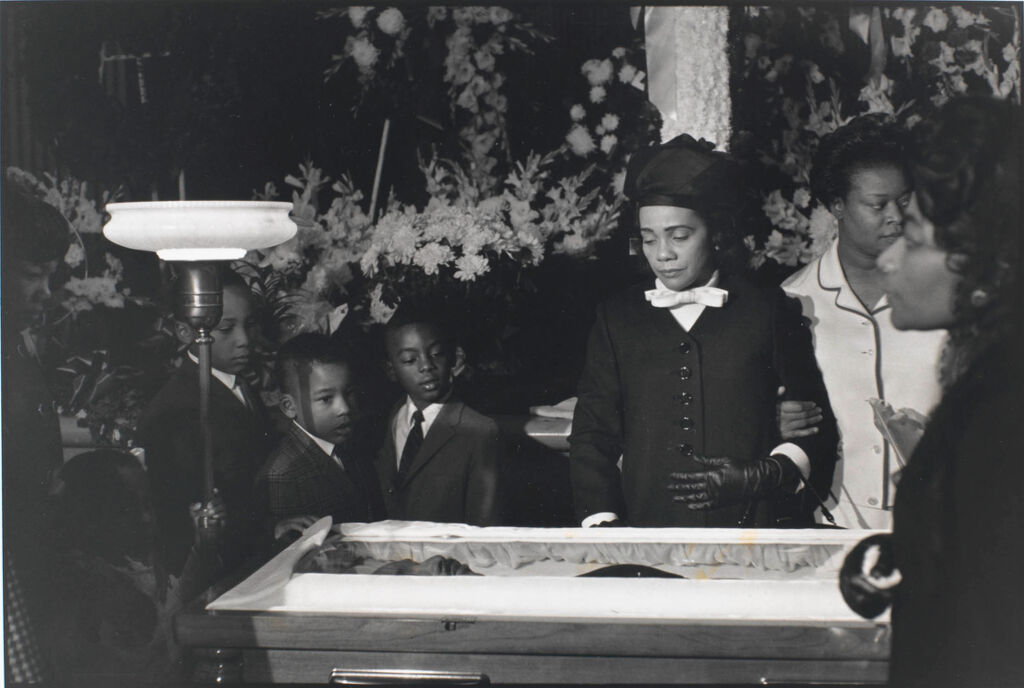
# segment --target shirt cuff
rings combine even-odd
[[[794,463],[800,472],[804,481],[809,480],[811,469],[809,458],[803,449],[796,444],[787,442],[777,446],[769,453],[784,455]],[[796,490],[797,493],[803,489],[804,483],[802,481]]]
[[[581,526],[584,528],[588,528],[602,523],[615,521],[619,518],[617,514],[613,512],[598,512],[587,517],[582,521]]]

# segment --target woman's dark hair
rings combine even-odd
[[[912,173],[921,212],[935,225],[935,243],[949,253],[948,266],[962,277],[954,297],[955,326],[950,330],[950,340],[942,368],[942,377],[946,384],[957,379],[983,351],[1005,340],[1019,324],[1020,308],[1019,264],[1022,215],[1021,190],[1021,107],[990,97],[966,97],[952,100],[917,128]]]
[[[42,263],[61,259],[67,250],[70,240],[70,228],[67,221],[58,209],[27,191],[5,176],[0,188],[0,225],[3,229],[2,250],[5,262],[9,259],[24,260],[35,263]]]
[[[811,195],[829,209],[836,200],[845,198],[850,188],[850,181],[853,174],[867,167],[882,166],[893,166],[909,174],[907,163],[907,136],[905,130],[885,115],[871,114],[861,116],[822,138],[813,158],[810,176]]]

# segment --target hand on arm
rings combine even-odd
[[[791,401],[781,400],[787,389],[783,386],[778,389],[779,402],[776,407],[778,424],[782,439],[789,440],[812,435],[819,433],[818,426],[824,418],[820,407],[812,401]]]

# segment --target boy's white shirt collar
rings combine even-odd
[[[293,419],[294,425],[310,438],[320,448],[337,463],[341,465],[337,458],[334,455],[335,444],[318,437],[312,434],[306,429],[295,419]]]
[[[680,305],[669,309],[670,314],[675,318],[682,328],[688,332],[694,325],[706,307],[703,304],[693,303]],[[688,288],[695,288],[699,286],[704,286],[713,287],[717,286],[719,279],[719,273],[716,269],[706,284],[702,285],[693,285]],[[655,278],[655,289],[669,291],[677,291],[675,290],[670,290],[660,279]]]
[[[246,401],[240,390],[236,385],[237,375],[227,373],[211,366],[211,375],[228,388],[229,391],[246,406]],[[186,352],[189,358],[198,365],[199,362],[196,356],[190,352]]]
[[[428,430],[441,411],[446,400],[430,404],[422,409],[421,412],[424,418],[422,425],[424,437]],[[417,408],[411,397],[407,397],[403,415],[405,419],[407,427],[411,428],[412,424],[412,417]]]

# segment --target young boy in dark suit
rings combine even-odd
[[[385,329],[388,374],[403,388],[407,399],[392,413],[384,446],[377,456],[377,472],[383,492],[389,519],[459,522],[483,526],[499,524],[503,516],[500,479],[502,453],[498,427],[494,421],[476,412],[453,396],[454,377],[464,361],[462,355],[440,317],[430,311],[399,307]]]
[[[279,349],[277,360],[278,379],[282,389],[281,410],[292,422],[289,429],[271,453],[257,480],[257,498],[264,501],[273,525],[289,520],[306,525],[319,517],[329,515],[337,522],[369,522],[384,518],[384,507],[371,461],[365,458],[370,453],[361,451],[357,433],[362,416],[351,356],[324,335],[307,333],[292,338]]]
[[[222,555],[226,569],[239,562],[256,543],[257,519],[252,497],[253,481],[271,446],[272,426],[260,397],[241,377],[249,365],[258,330],[250,289],[236,273],[225,271],[222,278],[223,304],[222,318],[213,330],[211,350],[210,417],[213,438],[214,483],[226,513]],[[198,364],[193,345],[188,358],[148,405],[138,426],[137,441],[145,449],[158,527],[158,550],[171,574],[180,572],[193,541],[193,525],[189,506],[203,500],[203,465],[199,423]],[[182,342],[192,342],[193,329],[184,322],[176,322],[176,334]]]
[[[570,441],[570,469],[576,512],[583,526],[615,522],[636,526],[722,527],[812,524],[811,515],[831,481],[837,446],[836,428],[806,326],[796,306],[778,289],[761,289],[738,274],[739,229],[734,226],[738,201],[737,168],[726,156],[684,134],[668,143],[636,152],[629,162],[625,193],[636,205],[642,249],[655,278],[630,288],[601,305],[589,340]],[[824,413],[819,432],[782,443],[776,418],[777,388],[786,387],[787,399],[812,400]]]

